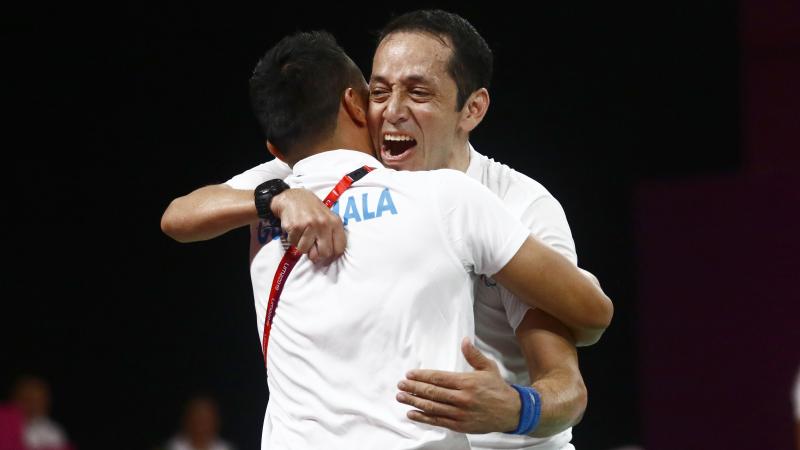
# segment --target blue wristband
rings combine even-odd
[[[532,386],[524,386],[513,384],[511,386],[518,392],[521,403],[520,416],[518,425],[516,429],[508,433],[510,434],[525,435],[529,434],[535,429],[539,422],[541,413],[541,400],[540,395]]]

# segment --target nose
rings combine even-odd
[[[400,123],[408,119],[408,111],[403,98],[402,94],[395,89],[388,100],[383,115],[385,120],[392,124]]]

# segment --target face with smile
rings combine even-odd
[[[463,114],[457,110],[457,85],[446,69],[452,53],[451,48],[433,35],[416,32],[397,32],[389,35],[379,44],[374,57],[370,85],[368,116],[368,126],[375,149],[386,166],[400,170],[426,170],[450,167],[465,170],[457,166],[459,157],[466,157],[467,133],[459,126]]]

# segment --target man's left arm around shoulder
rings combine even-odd
[[[442,214],[445,229],[455,237],[453,244],[466,264],[471,264],[475,273],[491,276],[523,303],[546,312],[564,324],[571,332],[577,345],[584,346],[597,342],[609,324],[613,313],[613,305],[603,291],[581,272],[574,263],[535,236],[485,187],[473,180],[448,174],[437,177],[447,183],[447,188],[439,189],[442,204],[448,205],[447,214]]]

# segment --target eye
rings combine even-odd
[[[432,94],[428,91],[424,89],[419,88],[415,88],[409,91],[409,92],[412,97],[416,100],[425,100],[431,97]]]
[[[377,102],[382,102],[389,98],[389,92],[386,88],[376,87],[375,88],[371,88],[369,93],[370,101]]]

